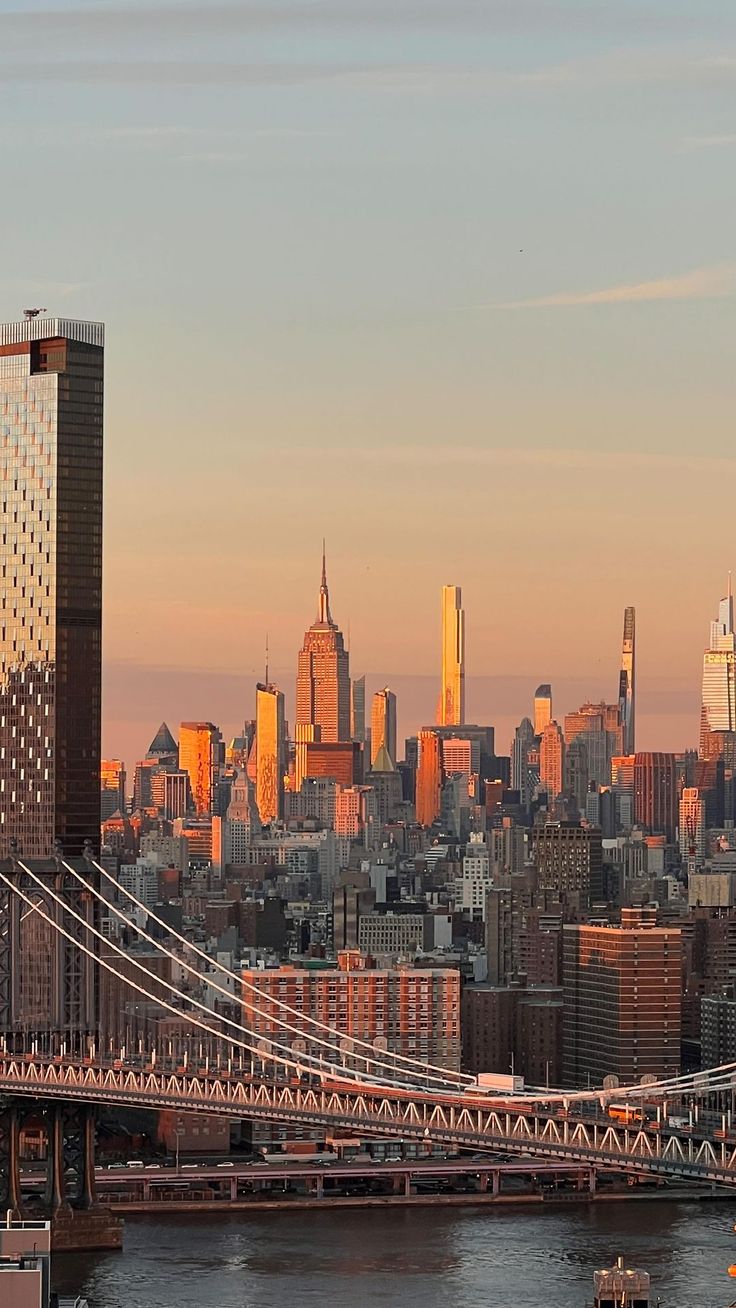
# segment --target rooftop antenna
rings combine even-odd
[[[269,640],[268,633],[266,633],[265,652],[265,683],[267,687],[269,684]]]
[[[25,308],[23,311],[24,317],[27,321],[31,321],[40,315],[48,312],[47,308]]]

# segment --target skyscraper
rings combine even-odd
[[[531,836],[531,854],[538,871],[538,886],[540,890],[553,890],[557,896],[567,897],[575,896],[583,907],[587,907],[591,897],[594,902],[600,900],[602,892],[602,839],[600,831],[575,822],[561,821],[534,826]]]
[[[563,733],[558,723],[553,720],[546,724],[542,733],[539,749],[540,781],[547,794],[549,803],[553,803],[563,791],[565,772],[565,743]]]
[[[704,652],[700,738],[701,758],[707,755],[707,735],[714,732],[730,732],[736,730],[736,636],[734,632],[734,618],[731,576],[729,572],[727,594],[720,602],[717,620],[711,622],[709,648]]]
[[[351,737],[351,701],[348,653],[344,646],[343,635],[331,617],[326,571],[326,560],[323,548],[322,571],[317,619],[305,634],[303,645],[298,657],[296,697],[296,724],[319,729],[312,738],[326,743],[350,741]]]
[[[210,722],[182,722],[180,727],[179,744],[179,756],[180,768],[188,773],[190,786],[195,810],[197,814],[212,813],[216,771],[219,763],[218,750],[221,740],[220,730]]]
[[[548,723],[552,720],[552,693],[551,684],[544,683],[539,685],[535,693],[534,702],[534,735],[540,738]]]
[[[579,759],[579,770],[583,797],[591,782],[606,786],[610,779],[611,758],[622,753],[621,743],[622,735],[618,704],[592,703],[584,703],[576,712],[566,714],[563,722],[566,747],[576,746],[574,753]],[[584,798],[578,797],[578,802],[584,804]]]
[[[621,669],[619,683],[619,715],[622,731],[622,754],[629,755],[635,753],[635,607],[626,607],[624,616]]]
[[[371,723],[371,767],[375,762],[381,748],[385,748],[393,765],[396,760],[396,741],[397,725],[396,696],[390,689],[386,688],[374,694],[372,702]]]
[[[459,725],[465,721],[465,651],[464,612],[461,606],[461,587],[447,585],[442,588],[442,681],[438,713],[438,725]]]
[[[563,973],[564,995],[563,1041],[563,1081],[569,1087],[600,1086],[607,1074],[617,1075],[624,1086],[638,1081],[645,1074],[664,1079],[679,1075],[682,1010],[682,932],[670,927],[657,927],[655,909],[621,909],[621,926],[567,925],[563,926]]]
[[[528,808],[531,800],[531,782],[530,753],[534,747],[535,739],[534,727],[529,718],[524,718],[517,728],[515,732],[510,751],[511,758],[510,765],[511,787],[519,792],[522,807]]]
[[[704,863],[706,852],[705,802],[698,787],[684,787],[679,801],[679,846],[681,855],[689,872],[693,872]]]
[[[442,744],[440,736],[430,729],[418,732],[418,763],[416,781],[416,819],[421,826],[430,826],[440,816],[443,779]]]
[[[117,811],[125,813],[125,788],[126,780],[125,765],[118,759],[102,760],[101,764],[100,787],[101,796],[100,813],[100,819],[104,822]]]
[[[101,324],[39,316],[0,325],[0,469],[2,593],[0,619],[0,854],[6,854],[13,838],[26,858],[46,858],[57,837],[68,855],[81,852],[85,839],[97,839],[100,815],[102,522],[104,328]]]
[[[285,769],[285,728],[284,695],[275,685],[258,683],[256,689],[256,800],[261,823],[268,824],[283,816],[283,781]]]
[[[351,738],[361,743],[365,741],[366,730],[365,711],[365,674],[359,678],[354,679],[351,683]]]
[[[677,770],[674,754],[661,752],[639,752],[635,754],[634,769],[634,815],[636,823],[644,828],[649,834],[664,834],[668,843],[674,843],[678,806]]]

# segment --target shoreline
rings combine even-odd
[[[734,1199],[731,1190],[667,1189],[635,1193],[630,1191],[569,1194],[562,1196],[532,1195],[430,1195],[340,1196],[319,1199],[307,1196],[287,1199],[233,1200],[156,1201],[152,1202],[132,1201],[108,1205],[111,1212],[134,1216],[149,1216],[159,1213],[166,1215],[221,1212],[228,1214],[239,1212],[310,1210],[342,1208],[427,1207],[476,1207],[529,1206],[537,1208],[564,1207],[610,1202],[642,1202],[652,1200],[674,1202]]]

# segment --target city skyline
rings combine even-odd
[[[542,1268],[550,1306],[555,1250],[595,1271],[596,1304],[654,1290],[628,1253],[597,1250],[624,1222],[598,1223],[575,1206],[614,1199],[641,1215],[637,1236],[662,1245],[656,1276],[669,1303],[683,1257],[696,1287],[695,1248],[675,1250],[684,1200],[736,1190],[736,640],[729,515],[715,511],[733,475],[736,8],[718,0],[129,0],[0,0],[4,270],[0,277],[0,1020],[0,1279],[54,1308],[72,1271],[87,1294],[100,1291],[97,1256],[120,1246],[128,1213],[139,1287],[187,1261],[190,1302],[228,1302],[230,1270],[255,1300],[354,1299],[358,1277],[387,1303],[426,1291],[450,1264],[461,1295],[514,1301],[482,1256],[468,1271],[454,1254],[509,1202],[525,1230],[529,1288]],[[341,1208],[365,1208],[365,1254],[314,1223]],[[262,1257],[268,1227],[302,1206],[311,1236],[282,1234],[283,1258]],[[190,1257],[166,1234],[189,1211]],[[381,1208],[403,1211],[384,1240]],[[68,1256],[52,1281],[50,1251]]]
[[[640,640],[637,646],[637,746],[642,749],[680,750],[697,747],[703,649],[700,645],[699,664],[690,685],[684,677],[679,685],[670,677],[641,676]],[[442,683],[442,622],[427,643],[435,655],[436,672],[365,672],[356,681],[366,680],[366,706],[370,706],[374,695],[390,683],[397,699],[397,752],[401,758],[404,739],[435,719]],[[184,720],[179,706],[191,702],[188,673],[164,668],[140,685],[145,694],[140,709],[151,703],[153,716],[136,718],[124,726],[103,717],[103,756],[127,761],[143,756],[142,740],[150,735],[154,718],[176,721]],[[499,751],[504,753],[521,718],[534,717],[535,675],[497,676],[471,673],[465,677],[468,693],[467,721],[490,721],[495,726]],[[231,673],[201,669],[194,698],[197,705],[219,704],[221,711],[214,714],[226,740],[238,734],[244,720],[254,719],[259,673]],[[620,612],[608,624],[618,632],[610,649],[603,651],[610,669],[608,675],[600,669],[604,658],[593,659],[596,672],[574,676],[564,671],[550,678],[555,695],[555,713],[562,716],[584,701],[615,700],[621,659],[616,650],[621,648]],[[284,695],[285,718],[294,737],[296,722],[297,649],[291,666],[271,667],[272,681]],[[325,631],[338,630],[329,610],[329,590],[322,584],[319,602],[325,604]],[[131,709],[130,686],[138,681],[134,668],[119,680],[125,688],[127,707]],[[473,667],[474,622],[470,611],[470,660]],[[320,628],[321,611],[309,631]],[[128,742],[128,751],[115,745],[115,741]],[[345,649],[349,659],[351,650],[346,641]]]

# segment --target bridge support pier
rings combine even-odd
[[[78,1205],[81,1209],[88,1210],[96,1206],[95,1167],[95,1112],[91,1105],[85,1105],[79,1109],[82,1120],[82,1157],[80,1185],[78,1193]]]
[[[20,1150],[20,1114],[18,1109],[13,1103],[8,1103],[0,1109],[0,1212],[10,1212],[16,1221],[22,1214],[19,1156]]]
[[[53,1218],[61,1209],[66,1207],[65,1184],[63,1114],[62,1104],[53,1103],[47,1109],[47,1163],[45,1201],[47,1210]]]

